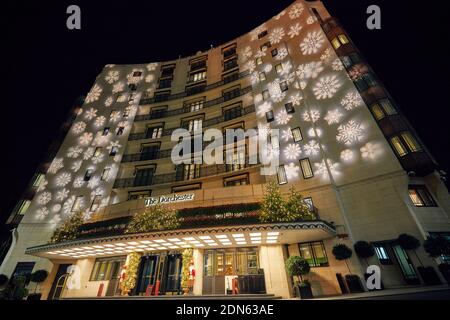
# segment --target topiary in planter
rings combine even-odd
[[[310,271],[310,267],[308,262],[304,258],[297,256],[291,256],[286,260],[285,264],[287,272],[291,276],[296,276],[299,280],[298,284],[296,285],[297,295],[303,299],[311,298],[313,297],[311,288],[310,284],[307,280],[303,280],[303,276],[308,274]]]
[[[351,271],[349,265],[348,266],[347,259],[349,259],[352,255],[352,251],[347,245],[343,244],[337,244],[333,247],[332,252],[332,253],[337,260],[342,261],[342,259],[345,263],[348,269],[350,274],[351,274]]]
[[[430,256],[434,258],[438,257],[442,255],[450,255],[450,242],[447,238],[440,235],[436,236],[430,236],[425,240],[423,245],[425,250]]]
[[[416,251],[416,249],[420,247],[420,245],[421,245],[419,240],[413,236],[408,234],[400,234],[398,238],[397,239],[398,244],[405,250],[411,250],[413,251],[421,266],[423,266],[423,264],[420,259]]]
[[[367,259],[371,257],[375,254],[375,251],[372,245],[365,241],[359,241],[354,244],[354,250],[357,255],[358,256],[364,260],[367,266],[368,266],[368,264]]]
[[[46,280],[48,276],[48,271],[43,269],[40,269],[31,274],[30,281],[36,283],[36,287],[35,288],[34,293],[36,293],[38,285]]]

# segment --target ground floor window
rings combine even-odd
[[[324,245],[322,241],[313,242],[303,243],[298,244],[300,256],[307,260],[311,267],[321,267],[328,266],[329,264]]]
[[[257,248],[242,248],[237,249],[209,250],[205,252],[204,269],[204,276],[218,276],[237,275],[258,274],[259,264],[258,252]]]
[[[12,278],[14,278],[20,276],[24,276],[26,279],[26,283],[27,285],[30,281],[30,277],[35,264],[35,262],[18,262],[11,277]]]
[[[387,250],[386,244],[382,243],[375,243],[373,244],[375,251],[375,252],[380,263],[385,265],[390,264],[392,264],[392,261],[389,255],[388,248]]]
[[[97,259],[94,265],[93,272],[92,270],[90,281],[99,281],[110,280],[118,277],[122,268],[123,264],[125,263],[126,257],[114,257],[108,258]]]

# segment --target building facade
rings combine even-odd
[[[183,249],[193,248],[191,268],[195,270],[192,293],[196,295],[225,294],[233,291],[233,279],[238,277],[240,293],[267,293],[286,298],[293,296],[293,279],[285,272],[285,260],[294,254],[306,258],[312,268],[309,278],[315,296],[341,294],[338,274],[357,274],[363,279],[367,263],[353,254],[348,263],[336,260],[331,252],[334,244],[343,243],[350,247],[359,240],[370,242],[377,253],[366,262],[380,266],[384,288],[424,283],[416,268],[422,264],[436,267],[436,263],[420,248],[413,254],[402,249],[394,239],[405,232],[423,241],[430,234],[450,235],[450,198],[437,169],[437,165],[382,84],[337,20],[331,16],[321,2],[298,0],[279,14],[248,33],[219,47],[192,56],[171,61],[136,65],[107,65],[99,75],[82,105],[74,109],[64,138],[53,157],[42,165],[26,194],[12,214],[9,223],[15,224],[10,246],[0,268],[0,273],[12,276],[40,269],[48,270],[50,275],[42,287],[43,299],[119,295],[120,277],[130,262],[130,253],[137,253],[140,259],[136,284],[131,293],[137,295],[154,294],[156,285],[160,294],[180,294]],[[214,128],[219,134],[227,129],[256,129],[259,137],[269,138],[264,155],[280,160],[271,174],[263,173],[264,164],[248,161],[256,151],[250,147],[249,138],[243,138],[244,149],[233,148],[228,164],[174,164],[171,154],[178,141],[173,134],[179,127],[194,133]],[[261,223],[258,218],[265,185],[270,181],[277,182],[284,194],[292,187],[302,193],[315,219],[282,223]],[[158,201],[179,211],[182,221],[180,228],[146,233],[125,234],[124,230],[131,217]],[[77,239],[58,243],[48,243],[55,228],[77,212],[83,212],[85,222]],[[76,265],[79,284],[67,285],[67,267]],[[191,152],[188,158],[201,159],[201,152]],[[204,138],[200,150],[210,143]]]

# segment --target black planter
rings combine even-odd
[[[350,293],[359,293],[364,292],[364,289],[361,282],[360,278],[356,275],[346,275],[345,278],[347,284],[348,290],[349,288]]]
[[[296,294],[296,296],[302,299],[312,299],[313,297],[312,290],[310,285],[308,285],[302,286],[298,285],[294,287]]]
[[[40,300],[42,295],[41,293],[32,293],[34,294],[29,294],[27,298],[27,300]]]
[[[442,284],[434,268],[432,267],[417,267],[417,269],[423,280],[426,285],[438,285]]]
[[[439,269],[442,275],[446,281],[449,286],[450,284],[450,265],[444,263],[439,265]]]

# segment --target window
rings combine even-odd
[[[240,87],[241,86],[236,86],[222,91],[222,95],[224,99],[224,101],[227,101],[235,98],[239,96],[241,92]]]
[[[325,267],[329,265],[324,245],[322,241],[318,241],[316,242],[300,243],[298,245],[300,256],[304,258],[308,263],[312,267]]]
[[[341,44],[338,38],[334,38],[331,40],[332,46],[333,44],[334,49],[338,49],[341,45]]]
[[[256,60],[256,64],[259,65],[261,65],[263,62],[261,57],[258,57]]]
[[[117,128],[116,135],[121,136],[119,135],[123,135],[124,131],[124,127],[122,126],[120,126]]]
[[[190,77],[189,81],[194,82],[201,81],[205,79],[206,79],[206,71],[202,71],[200,72],[192,73],[190,76]]]
[[[167,112],[167,107],[156,107],[151,109],[150,114],[151,119],[158,119],[166,116]]]
[[[128,200],[132,200],[143,199],[150,196],[151,194],[151,190],[148,190],[144,191],[139,191],[129,192],[128,195]]]
[[[118,146],[112,146],[110,151],[109,156],[115,156],[117,153],[119,149]]]
[[[168,101],[167,100],[169,99],[170,95],[170,91],[164,91],[162,92],[158,92],[154,94],[154,102]]]
[[[89,181],[91,179],[93,172],[93,170],[91,169],[87,169],[87,171],[85,173],[84,177],[84,181]]]
[[[295,111],[294,107],[292,102],[288,102],[290,103],[285,104],[285,108],[287,113],[289,114],[290,113],[294,113]]]
[[[435,207],[437,206],[433,198],[426,187],[427,186],[421,185],[411,185],[408,189],[409,196],[414,206],[419,207]]]
[[[102,149],[101,147],[96,147],[95,151],[94,152],[93,157],[97,157],[101,155]]]
[[[392,106],[391,102],[387,99],[384,99],[379,101],[381,105],[384,110],[384,112],[388,115],[392,115],[397,114],[397,113],[396,109]]]
[[[273,58],[274,57],[278,55],[278,51],[277,48],[273,48],[275,49],[271,50],[271,54]]]
[[[30,280],[30,277],[35,264],[35,262],[18,262],[12,274],[11,278],[14,278],[19,276],[23,276],[27,279],[26,280],[25,284],[29,284]]]
[[[90,281],[105,281],[114,279],[118,279],[120,277],[120,273],[125,262],[126,257],[114,257],[110,258],[102,258],[96,260],[91,274]]]
[[[265,72],[260,72],[259,75],[259,80],[261,81],[265,81],[266,80],[266,76]]]
[[[294,142],[298,142],[303,140],[302,134],[300,128],[296,127],[298,128],[291,129],[291,131]]]
[[[83,196],[77,196],[72,206],[71,212],[77,212],[81,210],[82,208],[83,200]]]
[[[262,32],[258,34],[258,39],[260,39],[267,35],[268,34],[267,30],[263,31]]]
[[[226,170],[227,172],[240,170],[244,168],[246,162],[245,149],[243,148],[240,149],[236,148],[232,154],[230,159],[230,157],[226,158]],[[225,157],[227,156],[225,150]]]
[[[111,168],[109,167],[107,167],[103,169],[101,176],[101,180],[103,181],[107,181],[109,178],[109,174],[110,176]]]
[[[172,186],[171,191],[172,193],[183,192],[189,191],[198,190],[202,188],[202,184],[200,183],[194,183],[196,184],[191,184],[179,186],[173,187]]]
[[[271,111],[266,112],[266,119],[268,123],[273,122],[274,120],[274,114],[273,110],[269,110]]]
[[[387,248],[386,244],[382,243],[373,243],[373,245],[376,255],[378,259],[381,264],[386,265],[392,264],[392,260],[390,258]]]
[[[263,100],[268,100],[270,98],[270,94],[268,90],[265,90],[262,92],[262,96]]]
[[[232,177],[224,178],[224,186],[227,187],[243,185],[248,185],[249,183],[249,178],[248,174],[244,174],[246,175],[241,175]]]
[[[18,210],[17,213],[22,215],[25,214],[26,211],[29,207],[31,203],[31,201],[29,200],[22,200],[21,202]]]
[[[223,112],[224,116],[224,121],[228,121],[239,117],[242,115],[242,107],[239,105],[237,106],[225,109]]]
[[[170,64],[172,65],[165,65],[161,67],[161,78],[169,77],[173,76],[174,71],[175,67],[175,64]]]
[[[340,42],[343,44],[345,44],[349,43],[349,41],[346,35],[344,34],[340,34],[338,37]]]
[[[286,81],[282,81],[280,84],[280,89],[283,93],[284,92],[288,90],[288,86]]]
[[[91,204],[90,211],[93,212],[94,212],[99,208],[101,200],[101,195],[95,195],[93,200]]]
[[[187,102],[185,106],[190,112],[194,112],[198,111],[202,109],[204,104],[204,100],[203,99],[198,101],[192,102]]]
[[[166,79],[161,79],[159,80],[159,84],[158,89],[168,88],[171,87],[172,82],[172,78],[164,78]]]
[[[314,176],[309,158],[305,158],[300,160],[300,164],[303,176],[306,179],[310,178]]]
[[[269,47],[270,49],[271,45],[270,41],[269,41],[265,43],[260,46],[261,51],[266,51]]]
[[[390,139],[391,144],[396,152],[398,156],[402,157],[403,156],[407,154],[408,152],[398,136],[395,136]]]
[[[44,180],[45,176],[44,174],[40,173],[38,173],[33,183],[33,187],[39,187]]]
[[[176,170],[176,180],[178,181],[195,179],[200,177],[200,165],[198,164],[180,164],[182,165],[177,165]]]
[[[194,118],[196,119],[184,120],[183,119],[182,126],[182,127],[191,132],[198,131],[196,130],[201,130],[203,118]]]
[[[380,120],[385,117],[385,115],[381,107],[378,103],[376,103],[371,106],[371,110],[376,120]]]
[[[278,168],[277,172],[277,176],[278,182],[281,186],[281,184],[286,184],[288,182],[287,179],[286,173],[284,165],[280,165]]]
[[[162,126],[157,126],[159,127],[151,127],[147,128],[147,131],[146,138],[157,139],[157,138],[161,138],[162,133],[163,129]]]
[[[224,85],[225,84],[235,81],[239,79],[239,74],[238,70],[234,71],[233,71],[224,75],[222,75],[222,79]]]
[[[107,136],[109,132],[110,128],[111,127],[106,127],[103,129],[102,136]]]
[[[415,138],[410,132],[406,131],[406,132],[401,133],[401,136],[405,142],[408,148],[411,152],[417,152],[422,150],[422,149]]]
[[[223,53],[224,60],[231,57],[236,54],[236,44],[232,44],[227,47],[222,49]]]
[[[223,71],[227,71],[234,68],[238,66],[237,59],[238,58],[234,58],[229,60],[228,60],[223,63]]]
[[[190,70],[193,71],[200,69],[202,69],[206,68],[207,59],[207,55],[206,57],[199,59],[201,60],[195,59],[194,61],[190,61]]]
[[[283,67],[281,63],[279,65],[278,63],[275,67],[275,71],[276,69],[277,74],[281,74],[283,71]]]

